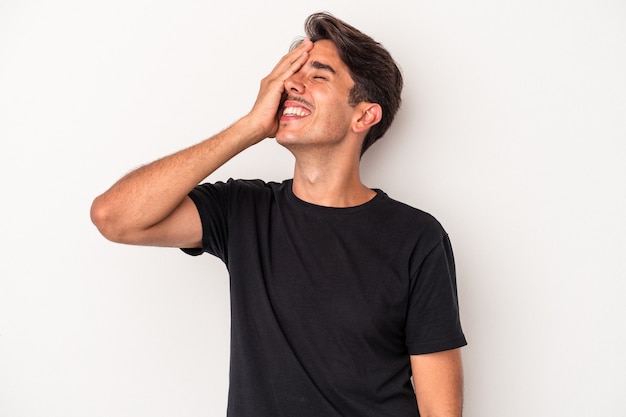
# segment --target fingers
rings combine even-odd
[[[308,52],[313,48],[313,42],[306,37],[300,44],[281,59],[272,72],[269,77],[271,78],[284,80],[299,70],[306,61],[308,57]]]

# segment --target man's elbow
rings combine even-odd
[[[120,243],[130,243],[128,240],[128,230],[114,213],[110,203],[106,202],[103,196],[99,196],[94,199],[91,206],[90,213],[91,221],[105,238],[113,242]]]

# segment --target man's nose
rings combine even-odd
[[[302,78],[302,74],[297,72],[286,79],[284,83],[286,93],[293,93],[300,94],[304,93],[305,85]]]

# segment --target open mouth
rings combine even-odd
[[[308,110],[302,107],[285,107],[283,110],[282,116],[296,116],[301,117],[309,115],[310,113]]]
[[[283,109],[281,115],[281,119],[286,118],[300,118],[305,117],[311,114],[311,111],[307,107],[303,106],[300,102],[293,100],[287,100],[283,105]]]

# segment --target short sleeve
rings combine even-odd
[[[406,342],[409,354],[423,354],[446,350],[464,346],[466,342],[461,326],[459,312],[454,259],[449,237],[446,233],[437,244],[424,257],[411,282],[409,303],[406,324]]]
[[[213,184],[207,183],[196,186],[189,194],[189,196],[196,206],[200,217],[203,231],[202,240],[202,248],[181,248],[186,253],[193,256],[199,255],[206,252],[216,256],[226,262],[228,254],[227,252],[229,212],[233,191],[233,180],[229,180],[227,183],[221,182],[217,182]]]

